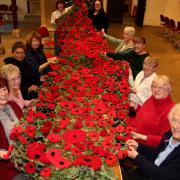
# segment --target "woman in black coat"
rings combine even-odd
[[[94,3],[92,10],[89,10],[89,14],[88,15],[90,19],[91,19],[94,26],[98,31],[105,31],[103,32],[107,33],[107,30],[109,26],[106,14],[104,10],[102,0],[96,0]]]

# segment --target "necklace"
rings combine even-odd
[[[14,118],[12,117],[10,112],[8,108],[9,107],[4,107],[2,110],[10,119],[13,123],[14,122]]]

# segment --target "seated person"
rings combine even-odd
[[[40,84],[40,79],[37,77],[32,68],[26,61],[25,58],[25,46],[22,41],[18,41],[14,43],[12,47],[12,57],[5,58],[4,60],[5,64],[12,64],[18,67],[21,73],[21,87],[20,85],[22,95],[25,100],[30,100],[38,97],[38,90],[41,83]]]
[[[19,120],[22,116],[22,112],[19,106],[14,102],[8,102],[8,88],[6,80],[4,80],[1,76],[0,78],[0,169],[1,179],[6,180],[16,179],[21,180],[26,179],[26,177],[15,169],[14,165],[10,160],[5,158],[5,157],[8,153],[8,148],[10,144],[12,144],[11,140],[10,139],[10,133],[13,127],[17,124]]]
[[[44,53],[40,34],[39,34],[36,32],[32,32],[27,36],[26,45],[26,56],[25,60],[32,68],[37,77],[38,78],[43,80],[47,75],[48,72],[52,70],[51,69],[49,65],[56,62],[56,58],[52,58],[48,61]]]
[[[155,72],[157,68],[158,64],[158,62],[156,58],[152,57],[146,57],[143,64],[143,70],[138,73],[135,79],[134,84],[132,88],[132,93],[130,95],[130,101],[134,101],[136,103],[140,105],[144,105],[142,104],[152,95],[151,86],[152,82],[157,75]]]
[[[133,50],[133,38],[135,34],[135,30],[134,27],[130,27],[126,26],[124,29],[123,35],[123,39],[119,39],[111,36],[104,33],[103,36],[107,39],[113,43],[118,45],[116,49],[115,48],[115,53],[123,53],[128,52]]]
[[[146,47],[145,45],[146,41],[144,37],[136,37],[134,38],[133,39],[133,51],[126,52],[122,53],[107,53],[106,55],[109,57],[113,58],[115,60],[124,60],[128,62],[129,62],[133,75],[134,80],[135,79],[137,74],[143,69],[143,64],[144,60],[148,55],[148,51],[147,53]]]
[[[156,148],[152,148],[136,142],[136,141],[131,139],[126,142],[129,148],[128,153],[128,157],[134,159],[138,167],[130,170],[125,171],[123,174],[123,180],[151,180],[179,180],[180,178],[180,170],[179,172],[180,166],[180,103],[174,106],[171,110],[168,116],[170,124],[170,128],[171,130],[169,132],[165,133],[160,143]]]
[[[18,67],[12,64],[6,64],[8,65],[3,65],[1,69],[1,76],[5,79],[7,80],[8,84],[9,91],[9,95],[8,99],[9,101],[13,101],[17,103],[22,110],[26,106],[28,106],[31,101],[29,100],[24,100],[22,96],[20,88],[21,80],[21,76],[20,71]]]
[[[168,118],[168,114],[170,110],[174,104],[171,97],[171,86],[170,79],[166,76],[162,75],[158,75],[153,81],[151,86],[152,92],[152,96],[140,107],[138,107],[138,104],[129,104],[132,106],[136,109],[137,109],[136,115],[134,119],[132,119],[132,123],[133,123],[136,130],[132,132],[132,137],[140,142],[149,146],[157,146],[162,138],[163,134],[170,129],[169,121]]]

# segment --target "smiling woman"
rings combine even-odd
[[[10,144],[12,144],[12,142],[10,139],[10,133],[12,128],[17,124],[19,120],[18,119],[22,116],[22,112],[18,105],[14,102],[8,103],[8,89],[6,80],[4,80],[1,76],[0,79],[0,168],[0,174],[3,174],[3,178],[4,180],[8,180],[17,177],[15,176],[19,176],[19,172],[15,169],[14,165],[10,160],[6,160],[6,161],[3,159],[8,159],[10,155],[10,153],[8,150]]]
[[[153,57],[147,57],[144,61],[143,66],[143,70],[138,73],[135,79],[134,84],[132,88],[132,92],[130,95],[130,102],[132,103],[136,103],[140,105],[142,105],[152,94],[151,86],[152,82],[155,78],[157,75],[155,72],[158,66],[158,63],[157,58]]]
[[[170,129],[170,127],[168,119],[168,114],[170,110],[174,104],[171,98],[171,85],[170,80],[167,76],[161,75],[159,75],[153,80],[152,85],[152,95],[142,106],[138,108],[137,113],[133,121],[136,131],[132,132],[133,138],[144,144],[151,146],[157,146],[159,143],[164,133]],[[135,109],[136,108],[138,106],[133,104]]]
[[[16,102],[21,108],[22,110],[25,106],[29,106],[27,105],[32,101],[27,100],[24,100],[22,96],[20,88],[21,80],[21,76],[20,71],[18,67],[11,64],[6,64],[8,65],[3,65],[1,69],[1,73],[2,77],[6,79],[8,83],[9,93],[8,101],[9,100]]]

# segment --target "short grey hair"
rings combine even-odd
[[[7,65],[3,65],[1,69],[1,75],[4,79],[8,80],[7,79],[8,74],[12,74],[10,73],[15,72],[19,74],[20,74],[20,71],[18,67],[12,64],[5,64]]]
[[[178,103],[174,105],[170,111],[168,115],[168,118],[170,122],[171,120],[172,119],[175,112],[180,112],[180,103]]]
[[[133,37],[135,34],[135,28],[130,26],[126,26],[124,29],[124,33],[128,33],[132,35]]]

